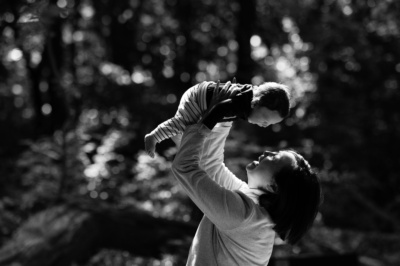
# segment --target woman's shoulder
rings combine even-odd
[[[274,225],[274,224],[269,214],[263,207],[259,205],[257,199],[254,197],[257,195],[252,195],[248,193],[245,192],[247,191],[236,191],[239,195],[243,201],[243,205],[245,209],[245,215],[242,223],[241,226],[247,227],[250,225],[261,226],[265,226],[269,227]]]

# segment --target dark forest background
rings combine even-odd
[[[242,0],[222,1],[200,0],[0,0],[0,265],[41,265],[182,265],[185,261],[189,245],[201,215],[175,182],[169,170],[176,150],[171,140],[157,146],[158,156],[153,160],[144,153],[143,136],[174,113],[185,89],[204,80],[226,81],[236,77],[238,83],[260,84],[265,81],[277,81],[290,86],[293,97],[291,116],[280,124],[264,129],[240,121],[235,123],[226,146],[226,163],[240,178],[245,178],[244,166],[264,149],[293,148],[305,156],[320,174],[325,196],[323,205],[313,228],[298,245],[290,247],[277,238],[271,265],[285,259],[327,257],[331,260],[354,253],[361,265],[379,266],[400,265],[400,137],[400,2],[396,0]]]

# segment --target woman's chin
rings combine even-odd
[[[258,166],[259,162],[258,161],[254,161],[250,163],[246,166],[246,170],[250,171],[253,170]]]

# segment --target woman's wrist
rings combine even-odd
[[[205,126],[211,130],[214,128],[217,123],[221,122],[228,112],[228,111],[231,107],[231,99],[227,99],[217,104],[211,108],[211,109],[206,115],[202,122]]]

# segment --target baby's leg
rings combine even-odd
[[[157,142],[155,138],[152,134],[147,134],[145,137],[145,149],[149,156],[153,158],[154,158],[155,154],[155,147]]]

